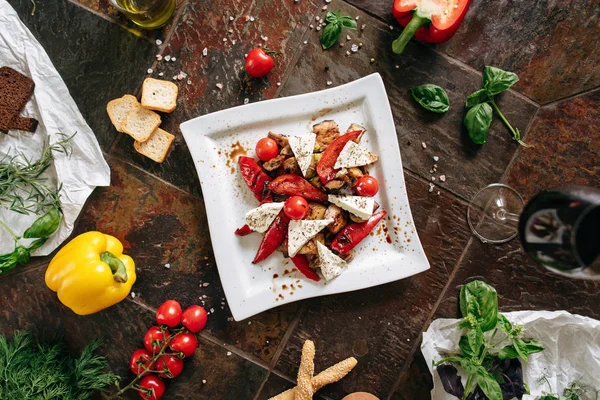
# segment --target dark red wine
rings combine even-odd
[[[587,269],[596,259],[600,254],[600,190],[593,188],[581,186],[569,186],[542,192],[529,201],[522,212],[519,222],[519,232],[522,244],[528,254],[535,260],[547,268],[560,273],[585,277],[600,276],[600,271]]]

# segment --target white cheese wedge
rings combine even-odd
[[[323,220],[291,220],[288,227],[288,252],[290,257],[295,256],[300,249],[310,240],[315,237],[318,233],[331,223],[333,222],[333,219],[327,219]]]
[[[311,134],[300,136],[288,136],[288,142],[293,152],[303,175],[305,176],[312,162],[314,148],[316,140],[316,135],[313,133],[309,133]]]
[[[374,207],[374,200],[372,197],[352,196],[346,196],[328,195],[328,201],[349,212],[361,219],[366,220],[372,216]]]
[[[347,269],[347,264],[344,260],[337,256],[333,253],[324,245],[317,241],[317,245],[319,260],[319,265],[322,274],[324,278],[328,281],[332,280],[338,276]]]
[[[348,141],[337,158],[334,168],[347,168],[367,165],[375,162],[378,160],[378,156],[370,152],[353,141]]]
[[[246,213],[246,223],[252,230],[257,232],[264,233],[268,228],[283,208],[284,204],[283,201],[279,203],[266,203],[256,208],[251,210]]]

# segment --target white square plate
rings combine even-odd
[[[181,124],[181,130],[194,160],[202,188],[214,252],[221,280],[233,317],[240,320],[285,303],[307,298],[362,289],[402,279],[428,269],[429,265],[415,230],[406,192],[402,166],[393,118],[383,83],[379,74],[374,74],[338,87],[312,93],[260,102],[228,109],[196,118]],[[294,135],[312,132],[312,125],[326,119],[334,120],[344,132],[352,122],[365,126],[368,131],[361,142],[381,159],[368,170],[378,179],[381,188],[375,199],[389,215],[355,250],[356,257],[349,264],[349,269],[331,282],[312,282],[294,269],[293,264],[277,252],[258,265],[251,264],[263,235],[253,234],[243,237],[236,236],[233,231],[245,224],[245,215],[248,210],[257,207],[258,203],[242,179],[237,164],[237,156],[242,155],[254,156],[255,143],[270,131],[283,134]]]

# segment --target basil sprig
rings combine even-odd
[[[439,113],[444,113],[448,111],[450,104],[448,96],[444,89],[439,86],[432,84],[424,84],[410,89],[413,99],[425,109],[432,112]]]
[[[521,140],[521,133],[517,128],[513,128],[502,113],[494,100],[494,96],[508,89],[516,83],[519,79],[515,73],[502,70],[498,68],[489,66],[484,66],[482,84],[483,88],[469,95],[466,100],[465,105],[468,110],[464,119],[464,124],[473,142],[478,144],[482,144],[486,142],[487,135],[493,118],[493,110],[497,113],[503,122],[509,129],[512,133],[513,139],[523,146],[531,147]]]
[[[495,289],[482,281],[472,281],[462,286],[460,293],[460,308],[463,318],[457,327],[465,333],[459,340],[459,352],[455,355],[450,355],[434,363],[446,392],[462,399],[466,399],[474,393],[473,397],[494,400],[501,400],[505,398],[521,397],[527,390],[526,385],[523,381],[522,368],[519,358],[526,361],[529,355],[543,351],[543,345],[535,339],[523,338],[523,326],[513,324],[503,315],[498,312],[498,297]],[[464,387],[455,367],[461,367],[467,374],[466,384]]]
[[[351,16],[341,16],[341,9],[336,12],[328,12],[325,19],[326,23],[327,23],[321,34],[320,39],[321,45],[324,51],[334,45],[338,40],[342,32],[342,28],[346,28],[356,30],[357,28],[357,23]]]

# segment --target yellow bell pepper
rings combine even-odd
[[[60,301],[78,315],[86,315],[94,313],[118,303],[128,295],[136,279],[134,259],[123,254],[123,245],[115,237],[94,231],[77,236],[60,250],[51,261],[46,271],[45,282],[50,289],[56,292]]]

